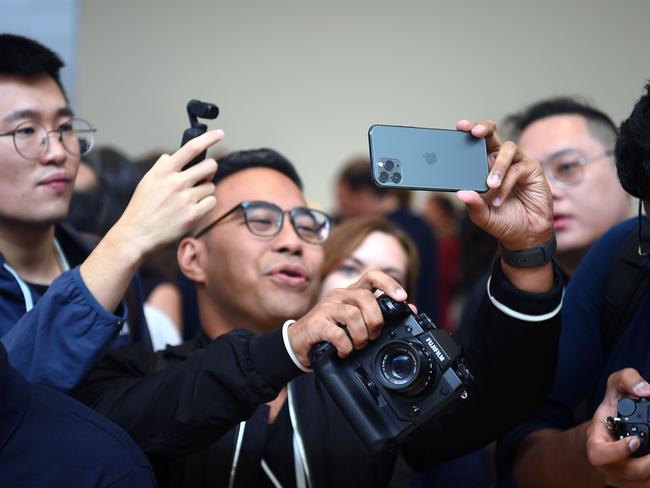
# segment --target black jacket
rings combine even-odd
[[[284,486],[295,486],[292,427],[287,401],[273,424],[267,424],[268,409],[267,405],[255,406],[273,398],[284,383],[280,382],[282,367],[296,375],[295,365],[291,370],[282,350],[256,347],[256,341],[269,340],[263,336],[252,337],[241,330],[223,336],[212,342],[203,337],[153,355],[145,355],[132,348],[110,354],[79,392],[79,397],[127,429],[149,455],[161,486],[227,486],[233,474],[236,486],[272,486],[259,464],[263,458]],[[474,340],[466,356],[466,362],[476,378],[468,399],[413,434],[402,448],[406,458],[416,469],[448,459],[486,444],[534,411],[547,394],[553,381],[560,325],[559,313],[552,314],[560,306],[563,284],[558,272],[554,290],[544,294],[525,294],[508,283],[496,263],[490,287],[493,301],[487,297],[482,301]],[[313,486],[388,486],[397,453],[387,453],[371,456],[317,378],[312,374],[299,376],[290,385],[298,428],[304,445],[305,459]],[[531,322],[508,315],[508,308],[532,317],[547,315],[546,319]],[[244,428],[237,463],[232,463],[242,426],[236,427],[240,420],[249,419]],[[239,362],[247,352],[251,355],[243,368]],[[265,382],[275,378],[271,386],[258,383],[263,374]],[[255,387],[251,384],[250,375],[259,378]]]

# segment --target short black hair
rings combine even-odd
[[[372,178],[372,169],[370,159],[366,156],[356,156],[345,162],[343,168],[339,174],[338,182],[346,185],[355,193],[361,190],[368,190],[373,194],[380,197],[389,195],[393,195],[397,197],[403,205],[408,206],[411,201],[412,191],[395,188],[391,188],[381,187],[375,184]]]
[[[383,195],[389,193],[388,189],[375,185],[372,180],[371,163],[367,157],[363,156],[359,157],[355,157],[347,161],[339,175],[339,181],[345,183],[349,188],[355,192],[363,188],[366,188],[379,195]]]
[[[621,124],[619,136],[615,148],[617,171],[620,182],[625,191],[633,196],[644,199],[650,199],[650,81],[645,87],[646,92],[635,105],[629,117]]]
[[[218,159],[218,169],[212,182],[216,185],[229,176],[245,169],[261,167],[275,170],[283,174],[293,181],[302,192],[303,184],[293,164],[286,158],[275,150],[266,148],[237,151]]]
[[[614,146],[618,133],[616,125],[609,116],[586,101],[577,97],[555,97],[537,102],[529,106],[520,112],[507,116],[502,125],[504,133],[513,140],[518,140],[524,130],[535,121],[548,117],[559,115],[578,115],[585,118],[590,133],[603,144],[606,149]]]
[[[65,97],[65,92],[60,79],[60,70],[65,64],[58,55],[43,45],[31,39],[21,36],[10,34],[0,34],[0,75],[34,78],[45,75],[51,77],[57,84]]]

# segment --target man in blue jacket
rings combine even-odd
[[[29,380],[65,391],[73,388],[107,347],[124,345],[135,340],[150,345],[139,294],[128,289],[138,267],[151,252],[181,236],[215,205],[212,183],[207,182],[216,170],[216,161],[206,160],[182,172],[187,162],[223,137],[223,131],[211,131],[192,141],[172,156],[163,155],[140,183],[125,213],[92,252],[72,230],[58,224],[66,217],[80,158],[93,146],[95,129],[87,122],[76,117],[69,105],[59,78],[59,70],[64,65],[56,54],[34,41],[18,36],[3,34],[0,38],[0,212],[0,340],[7,351],[10,363]]]

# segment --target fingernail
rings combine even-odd
[[[632,452],[636,451],[639,447],[640,446],[640,442],[638,438],[636,436],[632,436],[629,441],[628,446],[629,450]]]
[[[400,288],[399,288],[395,290],[395,296],[400,299],[405,299],[407,296],[407,294],[404,289]]]
[[[643,381],[634,386],[633,389],[634,392],[641,395],[644,394],[650,394],[650,386],[647,382]]]
[[[497,186],[500,184],[500,180],[501,180],[499,175],[495,173],[495,174],[490,175],[488,179],[488,184],[495,186]]]
[[[494,206],[498,206],[502,203],[502,199],[499,197],[495,197],[492,202]]]

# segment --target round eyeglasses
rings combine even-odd
[[[560,152],[541,164],[547,176],[556,186],[564,188],[572,187],[581,183],[584,178],[585,165],[590,162],[596,161],[613,155],[613,151],[607,151],[591,157],[587,157],[579,151],[573,149]]]
[[[331,217],[323,212],[305,207],[298,207],[285,211],[273,203],[261,201],[245,201],[238,204],[202,229],[194,234],[195,239],[199,237],[230,215],[240,209],[243,211],[244,221],[249,231],[255,235],[262,237],[271,237],[277,235],[282,229],[285,214],[289,214],[289,219],[297,235],[304,241],[311,244],[321,244],[325,242],[330,234],[332,223]]]
[[[49,150],[49,135],[57,132],[59,141],[67,152],[75,157],[88,153],[93,148],[96,129],[91,126],[87,121],[79,118],[73,118],[64,122],[56,128],[49,131],[39,123],[32,121],[26,121],[21,123],[12,131],[0,134],[0,137],[12,136],[15,148],[19,155],[28,160],[37,160]]]

